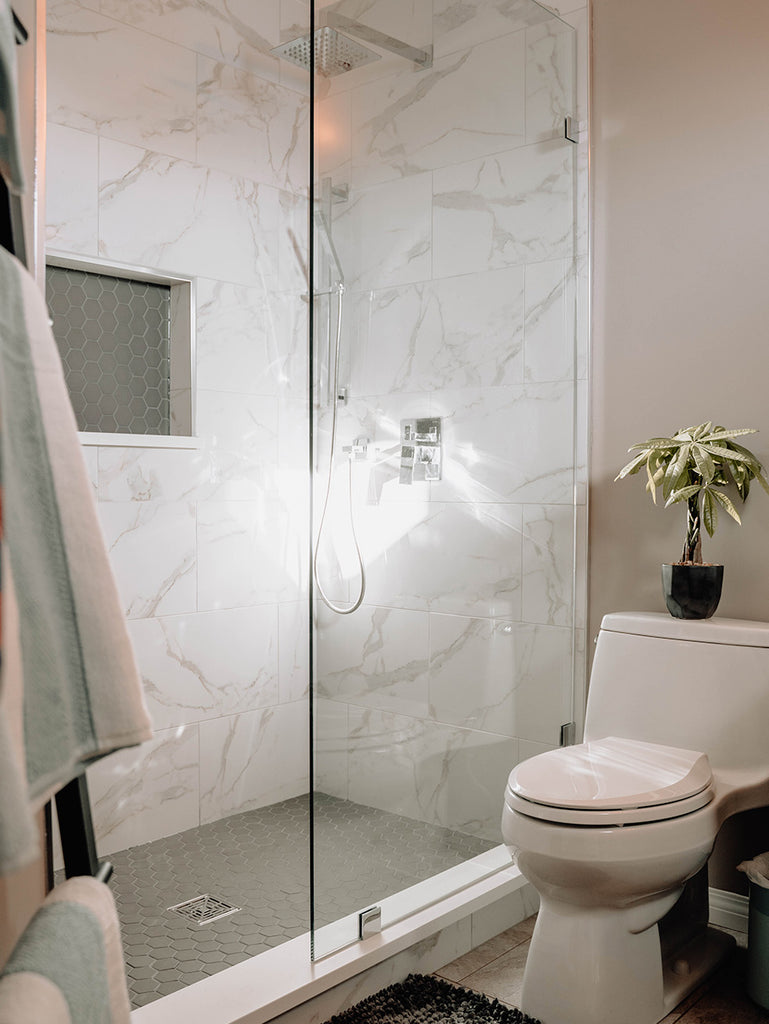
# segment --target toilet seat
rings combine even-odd
[[[511,810],[550,822],[584,825],[615,825],[659,821],[687,814],[704,806],[713,799],[712,773],[705,753],[614,737],[607,738],[547,752],[521,763],[511,772],[506,791],[506,801]]]

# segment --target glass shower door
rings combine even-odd
[[[574,113],[574,30],[531,0],[505,10],[480,0],[453,17],[450,5],[424,0],[341,0],[315,10],[312,379],[313,538],[312,789],[314,956],[359,938],[361,911],[380,906],[382,926],[506,864],[499,827],[506,777],[518,761],[559,744],[561,726],[573,719],[575,615],[575,146],[565,136],[564,121]]]

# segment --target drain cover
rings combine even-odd
[[[180,915],[199,926],[209,923],[239,911],[241,908],[233,905],[218,897],[209,894],[205,894],[168,908],[167,909]]]

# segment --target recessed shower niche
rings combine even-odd
[[[53,331],[61,355],[65,379],[79,430],[86,433],[110,433],[160,436],[192,434],[192,344],[191,281],[118,266],[61,259],[49,256],[46,267],[46,295]]]

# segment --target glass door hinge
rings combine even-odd
[[[560,746],[562,747],[575,744],[576,735],[576,723],[572,721],[561,725],[560,730]]]
[[[579,142],[580,126],[579,122],[571,116],[566,116],[564,120],[564,135],[565,139],[575,144]]]

